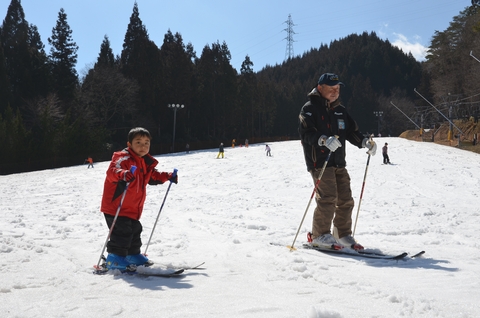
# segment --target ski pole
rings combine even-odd
[[[365,184],[370,159],[371,155],[369,152],[368,155],[365,171],[360,195],[359,202],[357,210],[356,218],[352,235],[352,237],[354,237],[357,223],[360,209],[360,206],[362,201]],[[370,139],[371,140],[372,140],[371,136]]]
[[[144,252],[143,254],[146,256],[147,255],[147,251],[152,238],[154,232],[160,215],[162,210],[168,194],[170,189],[172,183],[173,183],[170,179],[170,183],[168,187],[162,203],[160,208],[150,236]],[[178,169],[174,169],[173,173],[172,174],[172,178],[174,178],[177,174]]]
[[[332,151],[330,151],[323,165],[322,169],[318,178],[316,182],[309,201],[306,208],[302,219],[294,239],[292,245],[290,246],[286,246],[292,251],[297,249],[293,247],[295,246],[294,245],[298,236],[299,232],[301,228],[307,213],[310,205],[315,194],[317,187],[319,184],[327,165],[329,160],[332,153]]]
[[[125,190],[124,190],[118,207],[113,221],[106,239],[101,252],[96,268],[98,269],[100,266],[101,261],[106,248],[106,246],[110,238],[114,228],[117,219],[123,203],[129,184],[129,181],[126,185]],[[133,175],[137,168],[136,166],[131,166],[130,171]]]

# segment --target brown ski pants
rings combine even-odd
[[[321,180],[317,186],[315,198],[317,205],[314,212],[312,227],[312,237],[315,238],[331,231],[332,221],[338,232],[339,237],[343,237],[352,234],[351,225],[352,227],[352,211],[354,206],[354,202],[350,185],[350,177],[346,168],[328,167],[325,170]],[[320,175],[321,170],[310,171],[315,185]]]

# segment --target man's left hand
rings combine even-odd
[[[362,144],[368,149],[367,154],[374,156],[376,153],[377,147],[376,143],[372,140],[367,138],[365,138]]]

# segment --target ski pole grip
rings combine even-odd
[[[171,180],[176,178],[178,169],[174,168],[174,169],[171,176],[170,181],[170,186],[173,181]]]
[[[130,171],[133,175],[134,174],[136,169],[138,168],[135,166],[131,166]]]

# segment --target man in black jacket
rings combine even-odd
[[[385,164],[390,164],[390,162],[388,154],[388,143],[385,143],[384,147],[382,148],[383,162]]]
[[[314,183],[321,177],[316,189],[316,206],[313,217],[312,230],[309,241],[314,246],[339,249],[345,247],[361,250],[364,248],[351,236],[352,212],[354,205],[350,184],[350,179],[346,166],[345,155],[345,142],[348,141],[359,148],[368,147],[367,154],[375,155],[376,145],[371,138],[364,138],[356,123],[339,100],[340,86],[344,85],[335,74],[326,73],[321,75],[316,87],[308,94],[309,100],[302,108],[299,117],[299,131],[303,148],[307,169],[311,173]],[[322,176],[322,168],[330,153],[330,157]],[[336,238],[331,234],[332,220],[334,227]]]

